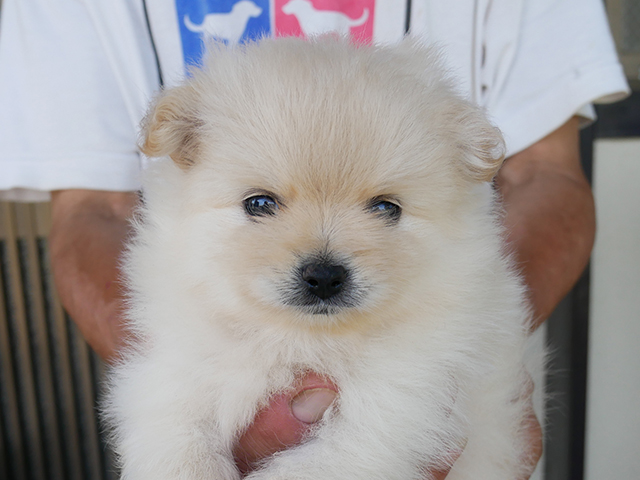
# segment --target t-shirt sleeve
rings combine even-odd
[[[508,156],[521,151],[553,131],[575,114],[590,120],[596,118],[591,104],[613,102],[623,98],[629,93],[622,67],[618,60],[601,0],[534,0],[523,2],[520,28],[506,30],[518,32],[517,38],[502,39],[498,16],[488,17],[484,65],[482,73],[482,103],[505,136]]]
[[[140,158],[136,148],[137,127],[127,109],[123,95],[84,3],[76,0],[30,0],[5,0],[3,4],[0,46],[0,191],[0,199],[44,200],[50,190],[71,188],[83,188],[118,191],[131,191],[139,188]]]

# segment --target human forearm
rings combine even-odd
[[[578,134],[578,119],[574,118],[532,147],[508,159],[495,180],[503,197],[506,215],[505,219],[507,240],[514,254],[528,287],[535,318],[533,328],[537,328],[548,317],[559,302],[571,289],[584,269],[589,259],[595,235],[595,214],[592,192],[580,165]]]
[[[130,233],[129,218],[138,200],[136,193],[107,192],[84,190],[65,190],[52,193],[52,211],[53,223],[50,241],[52,267],[61,301],[90,345],[104,360],[112,360],[118,347],[125,341],[126,335],[123,328],[122,307],[122,290],[118,265],[125,241]]]

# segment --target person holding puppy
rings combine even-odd
[[[8,199],[44,199],[52,191],[53,227],[50,239],[54,272],[62,301],[93,348],[107,361],[116,357],[118,348],[131,339],[122,326],[122,291],[118,281],[118,259],[130,231],[129,218],[138,201],[138,176],[143,163],[136,148],[136,128],[149,99],[162,81],[169,86],[180,81],[187,65],[198,63],[202,35],[225,40],[223,33],[195,31],[220,21],[241,22],[243,42],[262,34],[304,34],[313,12],[296,13],[311,2],[275,2],[272,9],[255,4],[245,18],[218,17],[210,2],[176,2],[175,8],[141,3],[65,1],[53,7],[40,0],[25,2],[4,0],[0,48],[0,159],[3,163],[0,185]],[[361,41],[392,42],[401,39],[408,24],[413,35],[441,44],[446,61],[459,80],[460,90],[485,108],[507,138],[508,158],[494,181],[504,200],[507,235],[528,285],[537,326],[543,322],[576,281],[588,261],[595,230],[593,198],[579,161],[578,134],[580,123],[593,118],[592,102],[618,100],[627,90],[606,26],[601,4],[596,0],[465,2],[465,9],[425,0],[412,2],[409,16],[396,2],[345,2],[343,15],[356,20],[349,32]],[[255,461],[299,441],[335,398],[337,388],[314,374],[301,378],[295,392],[275,398],[269,407],[258,414],[251,429],[242,438],[236,452],[239,467],[247,471]],[[531,417],[532,469],[540,453],[540,428]],[[336,30],[343,17],[335,14]],[[432,472],[441,479],[447,472]]]

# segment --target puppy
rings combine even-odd
[[[394,47],[353,46],[335,37],[308,41],[286,38],[233,47],[213,46],[202,69],[194,71],[181,86],[163,91],[145,120],[143,152],[159,159],[147,174],[144,199],[124,267],[130,293],[127,318],[139,340],[114,370],[106,408],[125,480],[235,480],[240,478],[231,453],[235,442],[273,395],[287,390],[302,373],[312,371],[327,377],[340,389],[338,398],[302,445],[275,455],[247,476],[251,480],[424,480],[428,470],[448,463],[450,452],[466,444],[448,479],[518,479],[523,467],[526,374],[522,366],[529,315],[522,286],[502,245],[500,213],[490,183],[502,163],[504,148],[501,136],[476,107],[456,95],[433,52],[409,41]]]

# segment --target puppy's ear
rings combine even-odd
[[[446,114],[441,112],[443,122],[454,131],[457,150],[462,152],[462,162],[458,162],[463,175],[473,181],[491,181],[497,173],[503,162],[506,150],[503,138],[500,131],[490,123],[485,114],[478,106],[461,99],[453,85],[457,83],[454,76],[449,72],[442,52],[439,48],[425,45],[418,39],[408,37],[392,48],[399,54],[402,64],[398,69],[407,71],[409,75],[415,76],[418,82],[424,85],[426,91],[441,98],[448,98],[452,101],[446,103]]]
[[[501,132],[487,120],[484,114],[478,108],[469,106],[459,119],[459,124],[463,126],[461,130],[458,145],[463,153],[462,169],[467,176],[474,181],[483,182],[491,182],[500,168],[505,158],[506,148]]]
[[[187,169],[193,165],[197,156],[199,141],[199,130],[202,124],[197,114],[198,98],[194,90],[187,85],[178,87],[167,90],[160,95],[150,109],[142,122],[140,150],[149,157],[170,156],[180,168]]]

